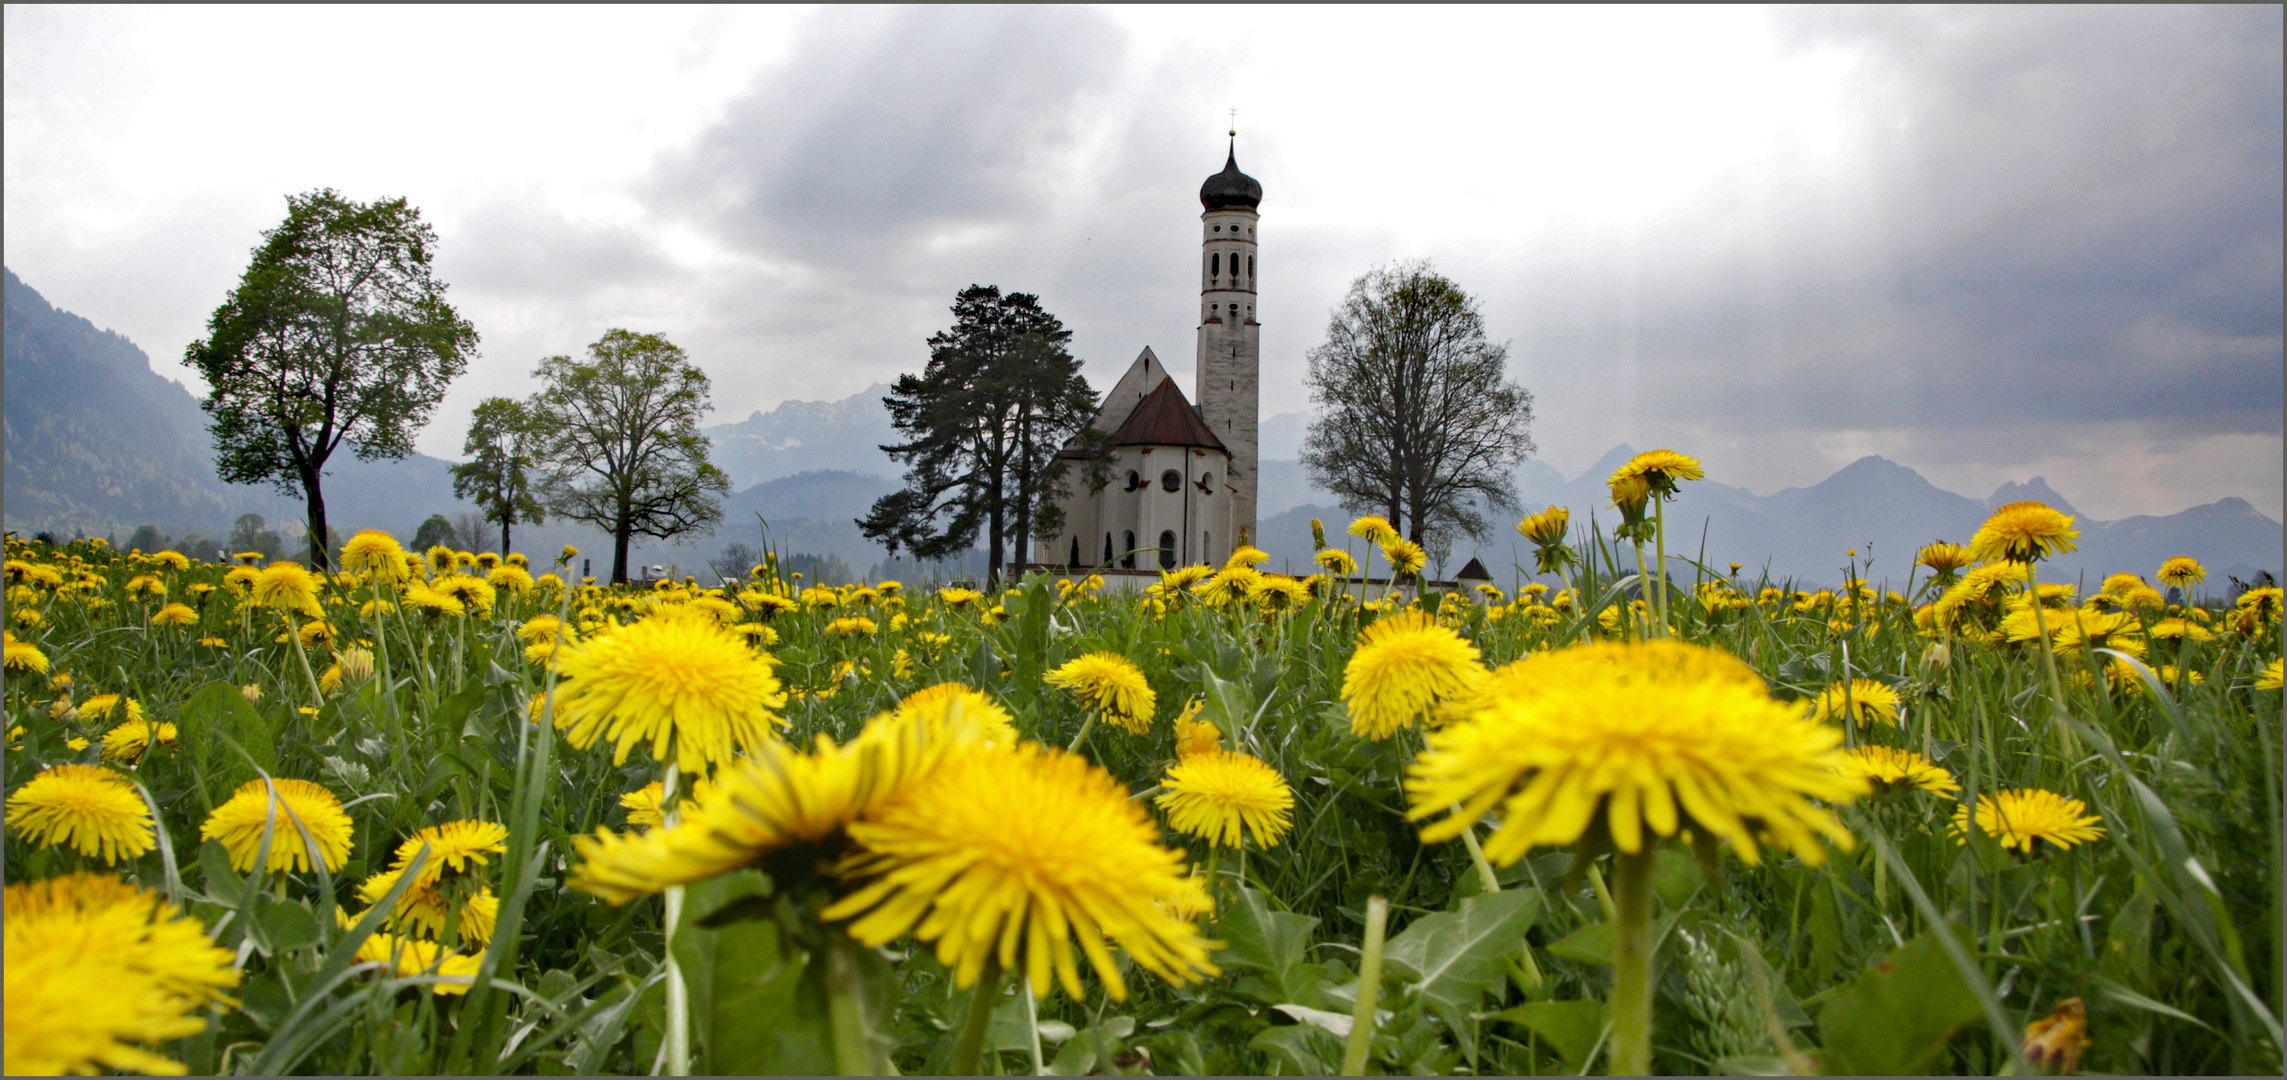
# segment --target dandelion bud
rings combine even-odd
[[[2052,1015],[2028,1024],[2021,1041],[2021,1050],[2028,1061],[2044,1072],[2056,1075],[2070,1075],[2076,1072],[2081,1054],[2092,1043],[2086,1036],[2087,1021],[2084,1001],[2075,996],[2060,1002]]]
[[[341,668],[345,681],[351,683],[361,682],[373,676],[375,668],[375,658],[372,651],[362,647],[353,646],[341,652],[337,661]]]
[[[1323,523],[1320,519],[1314,517],[1311,521],[1311,525],[1314,547],[1314,552],[1324,550],[1327,545]]]
[[[1943,639],[1931,642],[1925,649],[1920,662],[1923,672],[1929,673],[1950,671],[1952,665],[1950,647],[1950,643]]]

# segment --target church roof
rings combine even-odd
[[[1203,207],[1207,210],[1242,208],[1253,209],[1258,208],[1263,192],[1260,183],[1239,170],[1235,160],[1235,139],[1223,171],[1208,178],[1202,185],[1200,196]]]
[[[1225,446],[1187,401],[1171,376],[1163,380],[1158,387],[1140,401],[1115,434],[1114,445],[1138,445],[1196,447],[1225,450]]]

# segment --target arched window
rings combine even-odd
[[[1213,484],[1213,474],[1210,472],[1200,474],[1199,482],[1203,492],[1207,494],[1212,494]]]
[[[1172,570],[1176,564],[1176,535],[1171,531],[1164,531],[1160,534],[1159,543],[1159,562],[1162,570]]]
[[[1171,493],[1180,492],[1183,481],[1181,474],[1175,470],[1170,469],[1163,472],[1161,479],[1161,485],[1164,491]]]
[[[1067,568],[1078,565],[1080,560],[1080,551],[1078,539],[1076,535],[1071,538],[1069,554],[1067,561]]]
[[[1112,562],[1115,556],[1112,533],[1106,532],[1104,542],[1104,555],[1103,559],[1104,563],[1108,564]]]
[[[1131,530],[1124,532],[1124,536],[1126,544],[1125,553],[1121,560],[1122,567],[1126,569],[1136,569],[1136,559],[1135,554],[1136,542],[1135,533]]]
[[[1132,492],[1145,486],[1137,471],[1129,469],[1127,477],[1126,491]],[[1107,542],[1109,542],[1109,534],[1107,534]]]
[[[1218,276],[1220,273],[1220,253],[1216,253],[1211,256],[1211,276]]]

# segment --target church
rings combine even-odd
[[[1092,426],[1110,434],[1110,484],[1094,494],[1075,479],[1066,481],[1063,535],[1040,538],[1043,560],[1062,558],[1065,566],[1149,571],[1199,563],[1221,564],[1237,546],[1250,543],[1256,527],[1260,326],[1256,319],[1259,182],[1241,172],[1235,160],[1235,136],[1225,165],[1201,185],[1200,321],[1196,333],[1194,400],[1188,398],[1147,346],[1105,397]],[[1090,452],[1069,445],[1063,452],[1076,475]]]

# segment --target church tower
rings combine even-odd
[[[1208,178],[1201,188],[1203,238],[1201,320],[1197,333],[1196,392],[1199,413],[1230,453],[1225,485],[1232,501],[1232,528],[1252,542],[1256,539],[1260,329],[1256,316],[1257,229],[1262,188],[1258,181],[1241,172],[1235,162],[1235,132],[1224,170]]]

